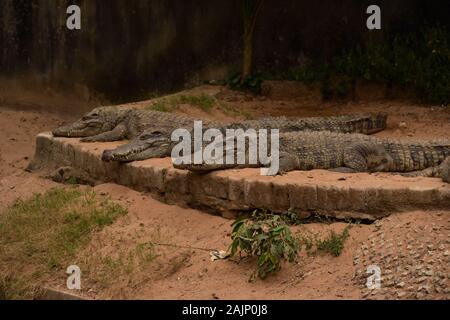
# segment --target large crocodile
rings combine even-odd
[[[251,129],[255,130],[266,129],[277,129],[281,132],[310,131],[325,131],[345,133],[358,133],[371,134],[382,130],[386,128],[387,114],[383,113],[375,114],[353,115],[326,117],[295,118],[277,117],[231,123],[219,125],[211,122],[207,123],[202,123],[204,129],[215,128],[222,130],[231,129],[240,129],[244,130]],[[157,124],[152,127],[148,128],[139,136],[128,143],[113,150],[106,150],[102,157],[104,161],[114,161],[127,162],[159,157],[166,157],[171,155],[171,150],[176,143],[169,140],[172,132],[169,130],[161,130]],[[172,123],[174,129],[185,128],[191,132],[194,122],[192,119],[188,126],[182,126],[186,123]]]
[[[78,137],[84,142],[104,142],[135,138],[144,132],[148,133],[158,132],[168,134],[178,128],[192,127],[194,119],[185,115],[168,113],[150,110],[120,107],[100,107],[94,109],[72,124],[59,127],[52,132],[55,137]],[[244,126],[257,129],[261,127],[276,127],[282,131],[315,130],[327,130],[335,132],[357,132],[367,134],[371,134],[385,129],[387,116],[383,113],[373,114],[355,115],[331,117],[301,118],[293,119],[282,117],[278,117],[256,120],[244,121]],[[227,123],[222,122],[203,120],[203,125],[209,127],[221,127]]]
[[[430,176],[435,175],[443,170],[428,170],[432,168],[440,168],[441,163],[450,155],[450,140],[442,141],[423,141],[383,139],[360,134],[343,134],[324,131],[320,132],[300,132],[280,133],[279,138],[279,169],[278,174],[294,170],[331,169],[348,172],[417,172],[417,175]],[[266,165],[262,163],[249,164],[248,159],[249,144],[246,144],[245,149],[246,160],[245,164],[211,163],[203,162],[199,164],[190,163],[186,164],[174,164],[174,168],[204,172],[228,168],[261,167]],[[223,147],[223,155],[219,155],[217,159],[223,158],[230,149],[235,160],[238,144],[234,143],[231,148]]]
[[[132,139],[140,135],[146,130],[170,133],[176,128],[191,125],[194,119],[183,115],[143,109],[139,109],[112,107],[100,107],[94,109],[72,124],[59,127],[52,132],[55,137],[71,137],[82,138],[81,142],[99,142],[116,141],[126,139]],[[220,126],[225,123],[204,120],[206,124],[212,126]]]

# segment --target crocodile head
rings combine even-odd
[[[88,137],[98,135],[98,134],[112,130],[116,125],[118,121],[120,114],[117,109],[110,107],[100,107],[94,109],[75,122],[69,125],[62,126],[56,129],[52,132],[54,136],[59,137]]]
[[[390,154],[386,150],[383,146],[378,146],[373,148],[370,153],[367,157],[367,172],[386,172],[390,170],[394,165],[394,161]]]
[[[171,145],[170,135],[166,132],[146,130],[139,136],[128,143],[113,150],[104,150],[102,157],[102,161],[110,161],[125,162],[138,161],[153,158],[161,158],[170,155]]]

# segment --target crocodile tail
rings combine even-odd
[[[386,129],[387,125],[387,120],[388,116],[387,113],[375,113],[377,114],[372,114],[368,117],[365,119],[363,119],[361,133],[367,134],[371,134],[376,133],[385,129]]]
[[[418,143],[386,142],[385,147],[393,159],[393,166],[390,171],[405,172],[424,170],[426,168],[439,166],[450,154],[450,143],[446,144],[436,144],[431,142],[427,143]]]
[[[345,121],[340,123],[341,128],[341,132],[349,133],[353,133],[372,134],[381,131],[385,129],[387,125],[387,119],[388,115],[385,113],[375,113],[377,114],[362,115],[357,117],[351,118]]]

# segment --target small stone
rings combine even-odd
[[[426,285],[422,285],[424,286],[419,286],[418,291],[421,292],[431,293],[431,291],[430,286]]]
[[[434,272],[432,270],[428,270],[423,273],[427,276],[433,276]]]
[[[425,296],[426,295],[420,292],[416,294],[416,298],[419,299],[423,299]]]
[[[387,275],[382,278],[386,281],[389,281],[393,279],[393,275]]]
[[[398,291],[400,292],[397,292],[397,296],[398,298],[402,298],[406,296],[406,293],[402,291]]]
[[[427,277],[421,277],[417,279],[416,282],[417,283],[421,283],[427,280]]]
[[[382,222],[381,220],[376,220],[378,221],[375,221],[374,225],[377,227],[381,227],[383,223]]]
[[[399,282],[401,283],[397,283],[396,286],[398,288],[403,288],[405,286],[405,282]]]

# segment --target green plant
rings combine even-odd
[[[175,110],[181,104],[188,104],[192,106],[197,107],[201,109],[206,112],[210,111],[216,103],[216,99],[206,94],[201,94],[199,95],[178,95],[174,96],[164,99],[159,100],[146,107],[146,109],[151,110],[163,112],[171,112]]]
[[[179,95],[177,103],[180,104],[189,104],[193,106],[197,107],[207,112],[211,110],[214,106],[216,103],[216,99],[215,99],[209,95],[205,94],[201,94],[199,95]]]
[[[228,78],[226,82],[229,87],[234,90],[246,90],[258,94],[260,93],[261,89],[262,82],[267,78],[260,73],[255,73],[243,78],[239,72],[233,72]]]
[[[295,261],[298,254],[299,247],[296,239],[292,237],[289,226],[284,223],[279,216],[273,215],[268,215],[263,219],[256,219],[256,221],[251,217],[243,217],[239,219],[234,223],[231,237],[232,241],[229,250],[230,256],[234,256],[238,253],[244,253],[249,256],[257,257],[257,269],[251,278],[252,282],[257,276],[263,280],[268,276],[277,272],[281,269],[281,264],[283,260],[291,263]]]
[[[80,180],[76,177],[72,176],[66,181],[66,184],[72,185],[76,185],[80,184]]]
[[[170,112],[168,104],[164,99],[161,100],[159,100],[152,104],[147,107],[146,109],[155,111],[166,112]]]
[[[341,98],[355,92],[357,82],[362,80],[385,85],[387,93],[396,87],[413,93],[422,101],[428,103],[449,105],[450,101],[450,31],[445,27],[438,25],[432,25],[423,28],[415,32],[403,33],[385,32],[382,38],[369,36],[363,41],[337,54],[331,59],[324,61],[313,60],[294,67],[287,71],[273,70],[269,73],[260,72],[256,75],[249,76],[249,81],[243,81],[239,73],[234,73],[227,82],[233,88],[258,87],[264,79],[279,79],[299,81],[308,84],[318,84],[324,99],[336,97]]]
[[[341,254],[344,247],[344,243],[347,238],[348,238],[349,234],[349,226],[347,226],[342,232],[341,234],[337,234],[333,231],[331,231],[328,237],[324,239],[318,239],[316,244],[318,251],[327,252],[335,256],[339,256]]]
[[[144,262],[144,263],[148,263],[154,260],[157,256],[155,248],[155,245],[151,242],[145,242],[147,243],[142,243],[137,245],[136,249],[136,253],[140,260]]]

